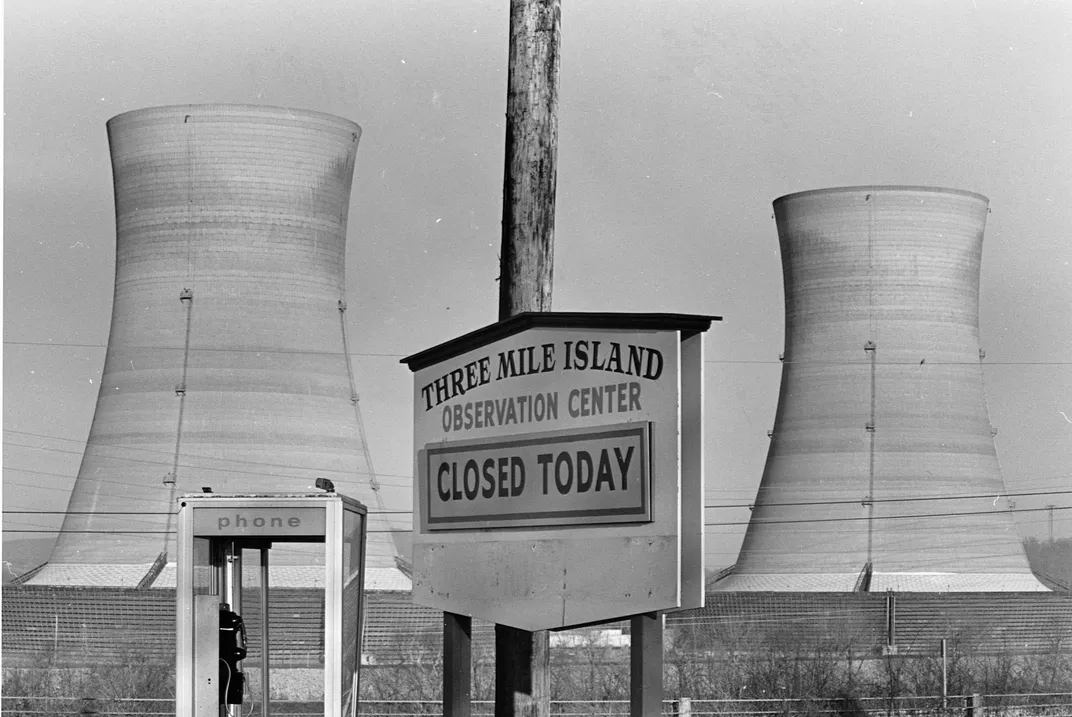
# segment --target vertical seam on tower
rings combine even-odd
[[[186,245],[187,281],[191,281],[192,269],[192,241],[191,234],[193,230],[194,220],[192,207],[193,203],[193,190],[196,183],[196,166],[194,159],[192,130],[192,124],[186,131],[186,156],[187,165],[190,169],[189,180],[187,187],[187,218]],[[188,113],[184,118],[184,125],[188,124],[191,117]]]
[[[868,516],[867,528],[868,532],[867,541],[867,563],[872,563],[873,559],[874,494],[875,470],[875,427],[876,405],[876,377],[877,345],[872,341],[868,341],[866,352],[870,354],[870,401],[869,420],[866,427],[869,441],[869,479],[867,500]]]
[[[876,375],[877,345],[874,326],[874,275],[873,228],[875,217],[873,200],[877,201],[877,189],[872,186],[872,191],[864,198],[868,206],[868,316],[869,321],[868,336],[865,351],[870,353],[870,394],[869,419],[866,427],[869,443],[868,489],[867,500],[868,517],[867,522],[867,563],[873,563],[874,506],[875,470],[875,428],[876,406]]]
[[[390,526],[386,517],[386,508],[383,500],[373,464],[361,413],[359,395],[356,389],[349,348],[345,314],[347,307],[346,301],[340,299],[338,303],[344,358],[349,382],[351,402],[354,408],[355,418],[364,457],[368,468],[369,480],[381,519],[383,528],[386,532],[390,533]]]
[[[190,342],[192,323],[192,315],[193,293],[191,289],[185,287],[180,293],[180,300],[185,309],[185,327],[184,348],[181,379],[176,389],[176,394],[179,398],[179,405],[176,434],[176,438],[168,501],[169,508],[166,529],[164,539],[164,546],[166,550],[172,528],[173,514],[169,509],[175,498],[175,493],[178,480],[178,471],[183,427]]]
[[[345,313],[347,306],[345,300],[339,300],[338,305],[345,363],[347,372],[350,390],[350,399],[354,408],[355,416],[364,455],[369,472],[369,479],[370,485],[376,497],[379,509],[384,510],[382,499],[379,493],[380,488],[372,462],[360,409],[360,404],[353,373],[348,345],[348,341],[345,318]]]

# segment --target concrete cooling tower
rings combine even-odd
[[[718,583],[719,590],[822,591],[1045,591],[1030,570],[1008,504],[984,394],[978,326],[978,303],[982,241],[989,200],[975,193],[946,189],[878,186],[817,190],[783,196],[774,202],[783,265],[786,308],[782,384],[768,456],[739,559],[730,576]]]
[[[332,480],[338,490],[382,513],[383,503],[365,444],[346,330],[344,260],[349,199],[360,128],[350,121],[315,112],[258,106],[213,105],[157,107],[124,113],[107,122],[113,171],[117,232],[114,301],[106,359],[91,430],[61,532],[48,563],[28,584],[142,587],[173,579],[176,497],[209,486],[216,493],[309,492],[318,476]],[[397,573],[396,550],[381,514],[370,521],[367,567]],[[301,569],[309,559],[297,545],[272,560]]]

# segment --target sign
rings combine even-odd
[[[431,444],[421,452],[419,484],[426,486],[425,530],[645,522],[651,521],[649,424],[626,423],[590,430],[524,434],[504,440]]]
[[[321,537],[325,535],[326,518],[323,507],[263,507],[237,505],[233,507],[199,507],[194,513],[193,534],[199,537],[225,536],[230,537],[291,537],[296,536]]]
[[[403,360],[414,370],[414,479],[413,600],[419,604],[529,630],[559,628],[651,612],[703,605],[702,333],[713,318],[683,315],[540,313],[516,316]]]

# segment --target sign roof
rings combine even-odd
[[[400,362],[405,364],[414,372],[482,346],[533,328],[580,328],[636,330],[678,330],[682,332],[682,339],[708,330],[712,321],[722,321],[720,316],[668,313],[582,312],[525,312],[505,320],[494,323],[404,358]]]

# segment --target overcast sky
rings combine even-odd
[[[980,192],[992,200],[984,246],[980,320],[988,400],[1001,462],[1010,493],[1072,490],[1072,68],[1072,3],[977,0],[862,2],[563,0],[554,309],[562,311],[662,311],[723,315],[707,336],[707,501],[710,506],[748,504],[755,496],[774,419],[783,339],[782,277],[771,200],[794,191],[857,184],[937,185]],[[215,102],[262,103],[326,111],[362,125],[349,222],[347,273],[354,364],[372,455],[391,508],[409,508],[412,465],[412,375],[397,359],[496,320],[509,2],[378,0],[257,1],[7,0],[4,21],[4,540],[42,536],[9,530],[58,526],[90,427],[108,335],[114,272],[114,210],[105,121],[120,112],[154,105]],[[710,509],[709,563],[717,567],[734,562],[748,510]],[[1049,514],[1020,513],[1022,534],[1048,537]],[[1066,495],[1014,497],[1018,508],[1072,505]],[[1072,535],[1072,509],[1054,512],[1057,537]],[[15,510],[53,510],[57,515],[14,515]]]

